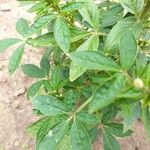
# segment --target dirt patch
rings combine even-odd
[[[33,80],[24,76],[22,72],[19,70],[14,74],[16,75],[10,76],[7,71],[8,61],[10,56],[16,47],[13,46],[0,56],[0,150],[34,150],[34,140],[25,132],[26,126],[36,118],[32,113],[32,107],[30,102],[26,98],[26,90],[29,86]],[[32,20],[32,16],[28,15],[23,8],[19,8],[15,0],[0,0],[0,39],[11,37],[18,37],[15,28],[15,24],[16,20],[20,17],[29,18],[27,19]],[[121,140],[120,141],[123,150],[150,150],[150,145],[147,141],[145,136],[143,126],[141,122],[138,122],[135,127],[135,133],[131,137]],[[25,53],[23,57],[23,63],[33,63],[38,64],[41,56],[42,51],[33,49],[33,48],[28,47],[25,49]],[[101,150],[102,148],[101,137],[94,144],[95,150]]]
[[[32,108],[30,103],[26,99],[26,90],[29,85],[33,82],[32,79],[25,77],[23,73],[19,70],[12,76],[9,75],[7,69],[8,64],[8,60],[13,51],[16,49],[16,46],[13,46],[0,56],[0,147],[4,149],[5,150],[24,150],[26,149],[31,150],[35,149],[33,147],[34,143],[30,136],[25,132],[25,130],[28,124],[34,120],[34,115],[32,115]],[[20,17],[31,18],[32,20],[32,17],[28,16],[24,9],[20,8],[19,9],[17,3],[15,0],[7,1],[1,0],[0,5],[0,39],[19,36],[17,35],[15,28],[15,24],[16,20]],[[23,63],[36,63],[38,64],[40,57],[40,53],[36,50],[29,47],[25,49],[25,53],[23,57]]]

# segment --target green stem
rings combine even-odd
[[[91,97],[81,105],[75,112],[76,113],[80,112],[80,111],[90,103],[92,99],[92,97]]]
[[[60,6],[53,5],[49,5],[62,17],[64,17],[62,18],[72,26],[74,27],[75,25],[62,13],[59,7]]]

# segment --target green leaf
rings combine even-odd
[[[6,39],[0,40],[0,53],[4,52],[6,49],[15,44],[21,41],[20,39],[12,38],[8,38],[10,39]]]
[[[92,150],[92,145],[88,134],[86,130],[83,126],[79,121],[75,120],[72,125],[71,129],[70,130],[70,135],[72,150]]]
[[[127,69],[127,70],[134,64],[137,54],[137,44],[133,34],[132,35],[132,31],[130,30],[126,32],[122,37],[120,41],[120,58],[121,64],[123,68],[123,69]]]
[[[132,130],[128,130],[125,132],[123,132],[123,124],[117,123],[109,123],[104,125],[107,125],[105,126],[108,131],[112,134],[119,137],[124,137],[129,136],[133,133]]]
[[[90,35],[91,33],[86,31],[86,30],[81,29],[76,27],[70,29],[71,35],[71,41],[72,43],[80,40]]]
[[[36,47],[38,46],[43,47],[47,47],[54,46],[56,43],[53,32],[49,32],[51,33],[47,33],[42,35],[35,38],[29,38],[27,39],[27,43],[30,45],[32,45]],[[75,42],[79,40],[88,36],[89,36],[90,33],[87,32],[83,30],[76,28],[72,28],[71,31],[71,42]]]
[[[76,51],[89,51],[87,50],[94,51],[98,51],[99,41],[99,37],[96,35],[92,35],[81,45],[80,45]]]
[[[108,109],[104,112],[102,117],[101,122],[104,124],[110,123],[114,121],[116,116],[118,112],[118,107],[115,106],[117,105],[110,105],[112,106],[108,107]]]
[[[22,70],[24,73],[26,75],[30,77],[39,78],[44,78],[45,76],[45,75],[42,69],[41,69],[35,65],[31,64],[26,64],[22,65]]]
[[[70,67],[70,71],[69,76],[70,81],[74,81],[75,80],[83,74],[86,70],[86,68],[82,67],[79,65],[75,63],[71,63]]]
[[[101,85],[103,84],[110,79],[110,76],[106,73],[102,73],[100,74],[96,74],[91,77],[93,83],[100,84],[98,85],[102,84]]]
[[[53,52],[53,48],[49,47],[50,48],[46,48],[43,55],[48,58],[50,57]]]
[[[112,134],[107,131],[107,129],[105,129],[104,132],[103,136],[103,140],[104,150],[120,150],[120,146],[118,142]]]
[[[142,118],[146,132],[149,139],[150,139],[150,111],[148,106],[142,106]]]
[[[123,119],[124,131],[125,132],[133,127],[133,125],[137,120],[139,116],[140,118],[140,111],[139,102],[135,103],[127,104],[121,104],[121,110],[122,108],[121,112],[121,116],[122,116],[124,120]]]
[[[143,10],[144,6],[144,0],[118,0],[120,1],[123,8],[127,11],[134,14],[138,14],[139,13]]]
[[[69,90],[69,92],[68,90],[65,96],[64,103],[65,101],[66,106],[68,109],[68,111],[71,111],[75,109],[75,105],[77,100],[77,98],[73,90]]]
[[[98,16],[100,16],[99,12],[98,7],[94,2],[93,0],[87,0],[83,2],[87,2],[84,4],[84,8],[80,9],[79,10],[80,13],[85,20],[93,27],[97,30],[99,30],[99,21],[100,17]]]
[[[59,144],[65,135],[67,131],[68,127],[68,122],[64,122],[60,123],[52,128],[49,132],[44,138],[37,146],[37,150],[51,150],[49,149],[53,150],[56,150]]]
[[[44,55],[43,54],[41,61],[40,62],[40,66],[41,68],[44,72],[46,76],[49,76],[50,68],[50,63],[48,57],[47,57]]]
[[[43,123],[40,128],[39,128],[37,133],[36,136],[36,146],[38,147],[39,146],[42,141],[43,143],[44,138],[49,134],[49,132],[51,129],[55,124],[55,119],[53,118],[47,117],[47,120],[44,122]]]
[[[71,12],[82,8],[83,7],[83,3],[77,2],[71,2],[65,5],[61,8],[62,12]]]
[[[102,15],[102,24],[101,25],[104,29],[104,27],[108,27],[113,25],[116,24],[119,19],[121,19],[119,15],[122,11],[123,9],[121,5],[119,4],[115,4],[117,5],[114,5],[108,9],[104,12],[104,15]]]
[[[97,51],[98,49],[99,44],[99,40],[98,36],[93,35],[91,36],[81,45],[79,47],[76,51],[89,51],[87,50]],[[73,63],[71,63],[70,70],[70,77],[69,75],[70,81],[74,81],[75,80],[80,76],[86,71],[86,68],[80,66],[80,65]]]
[[[99,129],[98,129],[95,127],[93,128],[89,130],[88,129],[88,133],[92,142],[93,143],[96,139],[99,134]]]
[[[100,123],[100,119],[96,116],[94,114],[90,114],[87,112],[82,112],[84,111],[77,113],[76,118],[80,121],[86,124],[94,125]]]
[[[36,20],[35,21],[31,26],[29,29],[28,33],[29,35],[35,33],[36,33],[44,27],[55,18],[55,15],[45,15],[41,17]]]
[[[53,60],[56,65],[60,65],[62,62],[62,50],[61,49],[57,47],[57,48],[54,49],[53,54]]]
[[[47,122],[49,123],[50,119],[49,117],[46,117],[42,118],[28,126],[27,128],[27,132],[32,135],[35,136],[37,136],[37,134],[40,128]]]
[[[58,149],[56,150],[71,150],[71,148],[70,137],[67,135],[66,134],[59,145],[58,144]]]
[[[27,43],[30,45],[32,45],[36,47],[37,46],[43,47],[47,47],[54,46],[56,43],[56,41],[55,41],[53,33],[51,32],[52,33],[47,33],[43,35],[39,36],[35,38],[29,38],[27,39]]]
[[[45,6],[45,4],[41,2],[37,3],[31,7],[28,11],[30,13],[36,12],[44,8]]]
[[[142,53],[138,53],[137,55],[136,62],[137,69],[139,73],[143,72],[143,71],[147,65],[148,61],[148,56],[147,58],[146,54]]]
[[[54,27],[54,36],[56,41],[58,45],[64,52],[68,52],[70,48],[70,43],[71,39],[70,30],[68,24],[60,17],[58,17],[55,22]]]
[[[28,90],[27,95],[28,98],[32,98],[38,91],[42,85],[43,83],[43,81],[38,81],[36,82],[30,86]]]
[[[138,21],[133,17],[128,17],[124,19],[123,19],[116,24],[109,33],[106,40],[105,46],[105,50],[107,51],[112,50],[118,48],[118,45],[119,47],[121,37],[129,30],[131,31],[132,29],[133,35],[136,37],[134,38],[138,38],[142,30],[141,30],[142,28],[142,24],[140,22],[136,22]]]
[[[53,91],[53,89],[51,85],[51,82],[48,80],[43,80],[43,84],[46,91]]]
[[[114,102],[116,97],[117,97],[117,96],[121,91],[124,85],[124,82],[125,80],[124,76],[120,73],[121,74],[116,74],[113,78],[108,81],[103,85],[98,88],[95,92],[93,96],[91,97],[91,101],[89,105],[89,111],[90,113],[95,112],[95,111],[103,108]]]
[[[148,64],[145,69],[144,73],[143,73],[142,78],[144,81],[146,87],[146,85],[149,86],[150,84],[150,64]]]
[[[18,19],[18,20],[16,24],[16,28],[17,32],[23,36],[26,36],[28,32],[29,28],[29,26],[27,20],[23,19],[25,18],[22,18]]]
[[[36,96],[32,101],[34,108],[38,110],[45,115],[50,116],[55,116],[63,114],[67,113],[66,112],[66,108],[64,104],[60,101],[54,97],[52,96],[43,95],[39,96]]]
[[[128,89],[119,94],[118,94],[117,98],[121,98],[119,99],[126,98],[135,99],[139,99],[141,96],[141,91],[139,91],[135,89],[132,87]]]
[[[54,5],[58,5],[61,0],[51,0],[51,1]]]
[[[21,61],[24,50],[24,44],[20,46],[15,50],[10,58],[8,68],[10,74],[13,74],[15,72]]]
[[[78,52],[70,53],[69,56],[72,60],[75,63],[87,69],[96,70],[115,71],[113,72],[119,71],[119,67],[113,60],[108,57],[107,57],[103,54],[99,52],[89,51],[84,51],[82,52]]]
[[[54,67],[56,68],[52,70],[51,78],[51,82],[52,86],[55,90],[57,90],[61,81],[62,81],[62,73],[60,68],[58,67]]]

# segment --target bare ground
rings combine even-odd
[[[26,99],[26,90],[33,81],[32,79],[25,77],[21,71],[19,70],[12,76],[9,75],[7,69],[8,64],[8,60],[10,56],[16,47],[13,46],[0,56],[0,150],[34,150],[34,141],[25,131],[27,125],[35,119],[34,115],[32,113],[32,107],[30,103]],[[28,15],[22,7],[20,9],[18,6],[16,0],[0,0],[0,39],[11,37],[19,37],[15,30],[15,22],[19,17],[23,17],[32,20],[32,16]],[[120,139],[122,150],[150,150],[150,144],[147,140],[144,134],[145,134],[142,122],[137,122],[134,128],[135,132],[131,137],[123,139],[124,140]],[[34,63],[38,64],[40,57],[42,52],[40,50],[36,50],[29,47],[27,47],[24,54],[22,63]],[[101,137],[94,144],[94,150],[102,150]]]

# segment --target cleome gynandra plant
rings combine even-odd
[[[0,52],[2,52],[13,44],[19,45],[10,58],[8,69],[10,74],[13,74],[17,68],[21,68],[26,76],[39,79],[35,83],[30,86],[28,90],[27,96],[31,101],[33,105],[33,110],[36,115],[40,116],[39,120],[29,126],[27,131],[36,137],[36,150],[93,150],[92,144],[99,136],[103,136],[103,146],[105,150],[117,150],[121,149],[117,139],[121,137],[129,136],[133,133],[132,128],[135,122],[139,119],[143,122],[148,136],[150,137],[150,44],[150,12],[150,0],[132,0],[104,1],[82,0],[40,0],[28,1],[23,0],[24,5],[28,4],[32,5],[28,12],[36,14],[35,21],[29,26],[27,20],[20,18],[16,24],[16,29],[18,33],[22,35],[22,39],[11,38],[0,40]],[[44,52],[38,66],[31,64],[20,64],[26,44],[38,48],[43,48]]]

